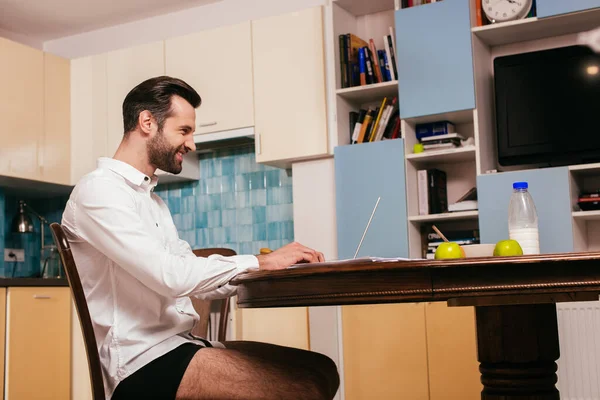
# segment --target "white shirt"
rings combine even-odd
[[[235,287],[227,283],[238,274],[259,266],[257,258],[251,255],[227,257],[216,255],[205,258],[195,257],[188,243],[179,239],[169,210],[160,197],[153,193],[158,178],[147,176],[127,163],[109,158],[101,158],[95,171],[83,177],[73,190],[64,212],[62,222],[66,232],[83,286],[92,320],[102,368],[107,400],[111,397],[118,383],[144,365],[184,343],[195,340],[189,333],[199,318],[188,296],[206,299],[221,298],[235,294]]]

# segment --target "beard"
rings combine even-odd
[[[177,160],[177,153],[180,152],[185,155],[185,146],[183,146],[176,148],[170,145],[167,141],[161,129],[151,140],[149,140],[147,148],[149,161],[155,167],[169,173],[178,174],[182,171],[182,162]]]

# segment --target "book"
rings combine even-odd
[[[419,211],[419,215],[439,214],[447,212],[448,208],[446,174],[444,171],[433,168],[432,169],[420,170],[417,171],[417,186]]]
[[[425,137],[440,135],[445,135],[451,133],[455,133],[455,125],[448,121],[438,121],[436,122],[428,123],[416,124],[415,129],[415,133],[417,140],[421,141]]]
[[[384,82],[382,73],[380,68],[379,61],[379,56],[374,43],[373,39],[370,39],[369,42],[370,51],[373,59],[373,67],[377,83]]]
[[[353,144],[357,143],[362,127],[362,125],[365,119],[367,112],[368,111],[364,109],[359,109],[357,120],[352,129],[351,143]]]
[[[369,108],[361,126],[361,127],[357,141],[357,143],[363,143],[365,140],[366,133],[369,126],[373,118],[373,114],[374,114],[373,110]]]

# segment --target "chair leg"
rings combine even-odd
[[[230,299],[228,298],[224,298],[221,303],[220,318],[218,332],[218,341],[222,342],[226,340],[227,330],[227,326],[229,313]]]

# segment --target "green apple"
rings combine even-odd
[[[502,240],[497,243],[494,249],[493,256],[518,256],[523,255],[523,251],[519,243],[515,240],[507,239],[509,240]]]
[[[464,258],[465,254],[464,251],[460,245],[454,242],[442,242],[437,248],[435,252],[434,259],[451,259]]]

